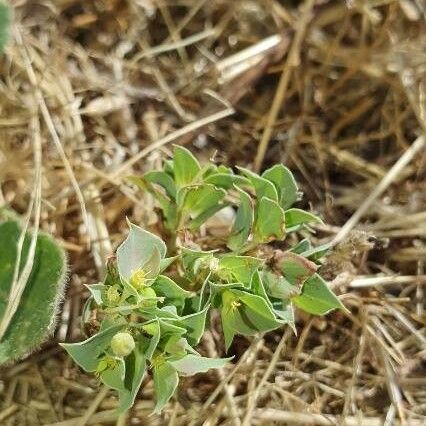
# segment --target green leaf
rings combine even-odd
[[[161,273],[167,269],[174,261],[178,259],[179,256],[172,256],[174,257],[170,257],[162,259],[161,258],[160,265],[160,269],[159,273]]]
[[[273,239],[282,240],[285,235],[285,228],[286,224],[284,211],[279,204],[275,201],[265,197],[263,197],[258,202],[256,210],[256,220],[254,228],[255,236],[262,242],[267,242]]]
[[[175,145],[174,149],[173,162],[174,178],[177,186],[181,188],[194,182],[195,179],[201,170],[200,164],[190,151],[183,147]]]
[[[103,303],[102,297],[107,287],[106,285],[102,284],[94,284],[90,285],[85,285],[86,287],[90,292],[93,298],[97,305],[102,305]]]
[[[322,220],[317,216],[309,212],[297,208],[293,208],[285,211],[285,219],[286,227],[288,228],[299,225],[316,222],[317,223],[322,223]]]
[[[249,336],[261,331],[270,331],[282,325],[282,322],[277,320],[270,306],[266,300],[260,296],[251,294],[237,289],[230,289],[224,291],[222,296],[223,304],[221,311],[222,324],[225,338],[225,346],[228,349],[235,334],[240,334]]]
[[[211,217],[221,210],[231,205],[230,203],[222,201],[216,205],[212,206],[206,210],[204,211],[195,218],[190,221],[188,225],[189,229],[193,230],[197,230],[198,229]]]
[[[227,173],[216,173],[208,176],[204,179],[205,183],[212,184],[218,187],[223,188],[227,190],[231,189],[235,185],[246,185],[250,183],[249,180],[241,176],[235,175],[231,172]]]
[[[209,304],[204,309],[198,312],[182,317],[179,322],[187,331],[186,335],[188,342],[192,345],[197,345],[199,342],[204,332],[205,328],[207,314],[209,310]]]
[[[153,372],[154,386],[157,401],[155,406],[154,413],[159,414],[166,405],[170,399],[173,395],[177,387],[179,379],[178,378],[178,374],[175,368],[169,363],[169,362],[165,361],[158,364],[154,364]]]
[[[315,263],[307,259],[301,255],[287,251],[288,252],[281,252],[277,257],[277,263],[282,272],[284,276],[291,284],[301,286],[305,280],[311,276],[317,271],[318,267]]]
[[[9,30],[11,18],[11,12],[9,6],[1,1],[0,2],[0,52],[1,54],[3,50],[9,37]]]
[[[166,337],[164,336],[177,335],[181,336],[185,334],[186,334],[187,330],[179,325],[178,324],[176,320],[174,324],[172,321],[164,319],[158,319],[160,326],[160,332],[161,338]]]
[[[297,254],[301,254],[308,250],[309,250],[312,248],[311,244],[309,240],[305,238],[299,242],[294,246],[290,249],[290,251]]]
[[[0,343],[0,364],[24,357],[43,342],[54,327],[56,314],[61,300],[66,279],[66,265],[65,256],[62,250],[53,239],[42,233],[38,233],[32,270],[23,292],[17,309],[10,321]],[[21,232],[20,225],[14,221],[8,221],[0,224],[0,322],[3,318],[10,295],[17,258],[17,245]],[[27,233],[24,240],[21,256],[20,268],[21,272],[23,267],[27,261],[29,248],[31,243],[31,234]]]
[[[227,245],[231,250],[237,251],[244,246],[243,245],[247,243],[250,234],[254,219],[254,213],[252,205],[250,196],[244,191],[238,188],[235,188],[238,190],[240,197],[240,204],[237,211],[234,223],[232,228],[231,235],[228,240]]]
[[[124,390],[125,370],[125,363],[123,358],[114,358],[114,362],[112,366],[109,366],[104,370],[100,373],[100,378],[103,383],[109,387],[116,390]]]
[[[143,174],[143,179],[148,182],[159,185],[164,189],[168,197],[172,200],[176,200],[177,191],[176,186],[174,181],[170,175],[163,171],[151,171]]]
[[[255,190],[257,199],[259,200],[266,197],[275,201],[278,201],[278,194],[276,189],[273,183],[266,179],[247,169],[240,167],[237,168],[249,179]]]
[[[123,413],[132,407],[144,377],[146,369],[146,359],[144,355],[142,342],[139,342],[134,351],[130,355],[125,358],[125,372],[124,389],[119,391],[119,400],[120,404],[118,410],[119,413]]]
[[[291,301],[287,300],[273,300],[273,310],[276,316],[292,327],[296,333],[295,327],[295,323],[294,310]]]
[[[157,347],[160,340],[160,336],[161,334],[159,321],[160,320],[156,319],[148,324],[144,324],[142,327],[143,330],[152,337],[149,339],[142,352],[147,360],[151,360],[152,357]]]
[[[268,180],[273,183],[278,193],[279,199],[279,203],[283,209],[287,209],[293,205],[297,201],[299,192],[298,191],[298,187],[293,175],[288,168],[281,164],[277,164],[269,169],[265,170],[262,177]]]
[[[224,255],[219,260],[218,269],[216,272],[217,275],[229,281],[234,281],[240,282],[244,284],[249,288],[253,274],[262,264],[262,260],[254,257],[246,256]]]
[[[183,308],[185,303],[185,299],[191,296],[191,293],[183,289],[172,280],[164,275],[159,275],[154,282],[151,287],[156,291],[157,296],[165,297],[164,304],[168,305],[169,304],[174,305],[179,311]]]
[[[185,275],[190,279],[196,278],[200,271],[204,267],[208,267],[210,261],[214,259],[214,254],[216,250],[207,251],[195,250],[183,247],[181,249],[181,257],[183,266],[185,271]]]
[[[251,289],[254,294],[259,296],[263,298],[268,304],[272,309],[272,304],[269,299],[269,297],[266,291],[261,274],[259,270],[257,270],[254,274],[252,279],[251,288]]]
[[[129,233],[125,241],[121,244],[117,250],[117,260],[118,270],[121,277],[127,280],[129,280],[132,274],[142,267],[152,256],[154,251],[154,247],[158,249],[161,258],[164,258],[167,250],[165,243],[157,236],[129,222]]]
[[[329,288],[326,282],[322,277],[315,273],[312,277],[306,280],[303,286],[302,293],[298,296],[293,298],[292,300],[295,305],[306,312],[317,315],[323,315],[336,308],[345,309],[344,305],[341,302]]]
[[[183,213],[183,217],[185,218],[189,215],[192,219],[197,220],[197,217],[202,215],[202,221],[199,218],[198,222],[202,222],[208,219],[212,215],[219,210],[217,206],[226,207],[221,203],[227,192],[221,188],[217,188],[213,185],[208,184],[200,186],[187,187],[182,190],[186,192],[183,198],[181,209]],[[206,214],[207,211],[209,215]]]
[[[96,371],[99,361],[100,356],[103,355],[106,350],[109,346],[112,338],[116,333],[122,330],[126,326],[123,324],[119,324],[110,327],[96,334],[83,342],[67,344],[61,344],[61,345],[81,368],[87,372],[92,372]]]
[[[311,260],[315,262],[321,259],[321,258],[327,254],[331,247],[331,242],[320,246],[310,248],[305,251],[303,251],[302,256]]]
[[[272,297],[282,299],[288,299],[297,295],[300,294],[301,290],[300,286],[293,285],[282,276],[279,276],[274,273],[267,271],[262,271],[261,276],[264,287],[267,294]]]
[[[199,373],[206,372],[210,369],[215,368],[221,368],[227,364],[232,358],[208,358],[189,354],[177,360],[173,361],[169,361],[172,366],[182,375],[189,376]]]

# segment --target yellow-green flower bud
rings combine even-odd
[[[147,300],[142,300],[143,304],[145,307],[149,307],[156,306],[157,302],[157,300],[153,299],[151,299],[157,297],[156,293],[154,289],[150,287],[144,287],[139,292],[143,298],[150,298]]]
[[[143,288],[146,284],[146,272],[141,269],[140,269],[135,272],[134,271],[129,281],[132,286],[137,290],[139,290]]]
[[[131,334],[127,332],[119,332],[112,337],[111,344],[111,348],[113,352],[116,356],[123,357],[127,356],[134,350],[135,346],[135,342]]]

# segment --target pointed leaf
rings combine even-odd
[[[125,372],[124,389],[119,391],[119,400],[120,404],[118,410],[119,413],[123,413],[132,407],[144,377],[146,369],[146,359],[143,353],[141,341],[130,355],[125,358]]]
[[[191,293],[183,289],[172,280],[165,276],[159,275],[154,282],[151,287],[156,291],[157,296],[165,297],[164,304],[170,304],[175,306],[178,310],[182,309],[185,303],[185,299],[191,296]]]
[[[173,162],[174,178],[177,186],[182,187],[193,183],[195,179],[201,170],[200,164],[190,151],[183,147],[175,145],[174,149]]]
[[[187,331],[186,337],[188,341],[191,345],[197,345],[201,338],[204,333],[207,314],[209,310],[208,304],[202,311],[182,317],[180,323]]]
[[[318,274],[314,274],[312,277],[305,281],[301,294],[293,298],[292,300],[295,305],[305,311],[317,315],[323,315],[337,308],[346,309],[342,303],[330,289],[325,281]]]
[[[117,250],[117,260],[118,270],[121,277],[127,280],[129,280],[132,274],[143,266],[151,257],[156,246],[162,259],[165,255],[167,250],[165,243],[157,236],[129,222],[129,233],[125,241],[121,244]]]
[[[203,180],[207,183],[212,184],[218,187],[226,189],[231,189],[235,185],[246,185],[250,183],[248,179],[241,176],[235,175],[231,172],[229,173],[217,173],[210,175]]]
[[[154,387],[157,401],[155,406],[154,413],[159,414],[166,405],[170,399],[173,395],[177,387],[179,379],[178,374],[175,368],[168,362],[163,362],[158,365],[154,365],[153,371]]]
[[[104,353],[109,346],[112,338],[115,334],[122,330],[125,326],[124,324],[119,324],[110,327],[96,334],[83,342],[67,344],[61,344],[61,345],[81,368],[87,372],[92,372],[96,371],[99,361],[100,356]]]
[[[103,284],[94,284],[90,285],[85,285],[86,287],[90,292],[93,298],[97,305],[102,305],[103,303],[102,297],[107,288],[107,286]]]
[[[189,376],[199,373],[205,372],[212,368],[221,368],[227,364],[232,358],[208,358],[189,354],[175,361],[169,361],[172,366],[182,375]]]
[[[297,208],[293,208],[285,211],[285,223],[287,228],[299,225],[316,222],[317,223],[322,223],[322,220],[317,216],[309,212]]]

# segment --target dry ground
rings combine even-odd
[[[69,254],[70,282],[55,338],[26,360],[0,372],[0,425],[184,425],[213,424],[418,425],[425,423],[426,406],[424,289],[426,252],[425,136],[426,124],[426,48],[425,9],[420,0],[287,1],[271,0],[15,0],[15,21],[12,40],[0,62],[0,202],[24,213],[36,185],[42,185],[41,226],[59,238]],[[237,362],[219,374],[205,374],[184,382],[177,397],[160,417],[152,416],[152,384],[147,378],[133,412],[116,419],[114,393],[100,388],[96,379],[82,374],[57,346],[56,341],[79,339],[81,306],[88,294],[82,284],[97,281],[104,259],[124,237],[126,215],[147,227],[156,224],[150,199],[125,183],[126,175],[157,167],[170,152],[172,142],[186,145],[201,158],[260,169],[281,160],[294,171],[305,193],[304,203],[320,213],[328,225],[317,229],[316,242],[341,241],[323,269],[352,314],[334,313],[324,318],[301,317],[298,323],[298,337],[286,330],[250,340],[240,339],[233,348]],[[223,354],[223,344],[215,333],[204,337],[203,350]],[[41,162],[32,160],[37,147],[43,150]],[[34,178],[41,169],[41,182]]]

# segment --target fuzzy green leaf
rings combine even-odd
[[[64,287],[66,275],[66,265],[64,253],[54,240],[42,233],[38,234],[32,270],[20,300],[19,305],[10,322],[0,343],[0,364],[23,357],[44,341],[55,324],[55,317]],[[8,221],[0,224],[0,322],[4,315],[10,294],[10,290],[13,280],[14,270],[17,259],[17,242],[21,233],[21,229],[18,223],[14,221]],[[21,255],[21,271],[26,262],[31,239],[31,235],[28,232],[25,238]]]
[[[173,162],[174,178],[177,186],[180,188],[193,183],[195,179],[201,170],[200,164],[190,151],[185,148],[181,146],[176,145],[174,148]]]
[[[322,277],[315,273],[312,277],[305,281],[301,294],[293,298],[292,300],[295,305],[306,312],[317,315],[323,315],[334,309],[340,308],[341,309],[345,309],[344,305],[341,302],[329,288],[326,282]]]

